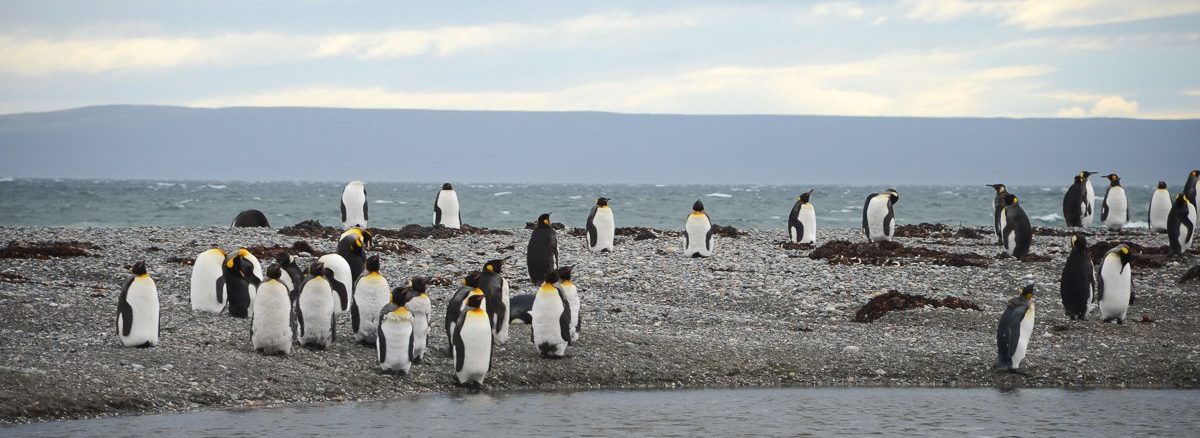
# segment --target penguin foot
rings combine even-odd
[[[136,346],[136,348],[149,348],[154,347],[157,345],[149,341],[148,341],[144,343]]]
[[[423,364],[424,362],[423,357],[414,357],[412,360],[413,364]]]

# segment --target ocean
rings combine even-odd
[[[314,218],[327,225],[340,225],[339,204],[344,182],[268,182],[144,180],[64,180],[4,178],[0,180],[0,226],[111,227],[146,226],[229,226],[239,210],[255,208],[264,212],[274,228]],[[714,223],[745,229],[783,229],[797,194],[814,188],[812,200],[818,214],[818,227],[859,227],[866,195],[889,188],[848,185],[802,185],[525,184],[456,184],[465,224],[490,228],[520,228],[542,213],[550,212],[554,221],[581,228],[596,197],[609,197],[618,226],[681,228],[694,200],[702,200]],[[970,226],[991,226],[993,190],[982,184],[966,185],[897,185],[901,198],[895,207],[897,224],[928,222]],[[433,201],[442,183],[392,183],[367,181],[370,227],[394,228],[415,223],[429,226],[433,219]],[[1035,226],[1065,226],[1060,206],[1066,186],[1029,185],[1009,185]],[[1145,227],[1147,206],[1154,189],[1148,185],[1125,185],[1131,206],[1129,227]],[[1095,181],[1097,199],[1097,227],[1106,181]]]

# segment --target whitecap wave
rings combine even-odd
[[[0,177],[0,182],[13,182],[15,178],[11,177]]]
[[[493,196],[502,196],[514,194],[510,191],[504,191],[502,192],[493,193]]]
[[[733,195],[717,192],[713,192],[715,193],[711,193],[704,195],[710,197],[731,198],[733,197]]]
[[[228,186],[224,185],[210,184],[206,184],[205,187],[220,190],[220,189],[224,189]]]
[[[1062,220],[1063,216],[1057,213],[1054,213],[1041,216],[1032,216],[1031,219],[1046,222],[1050,222]]]
[[[572,195],[574,196],[569,196],[568,199],[580,199],[583,197],[580,195]]]
[[[378,199],[374,201],[374,203],[379,204],[390,204],[395,203],[395,201]]]
[[[503,215],[510,215],[511,213],[511,212],[506,210],[502,210],[500,213]]]
[[[174,183],[162,182],[158,182],[157,181],[156,186],[165,187],[172,187],[177,185]]]

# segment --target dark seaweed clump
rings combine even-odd
[[[888,312],[914,309],[929,306],[937,308],[967,309],[979,311],[983,310],[978,305],[968,300],[950,296],[939,300],[919,295],[906,294],[893,290],[884,294],[874,297],[860,308],[855,315],[855,322],[869,323],[881,318]]]
[[[811,252],[808,257],[818,260],[824,260],[830,264],[861,264],[881,266],[888,265],[900,266],[915,261],[924,261],[936,265],[958,267],[988,267],[987,257],[972,253],[953,253],[932,249],[913,246],[907,247],[897,242],[863,242],[853,243],[842,240],[835,240],[826,243]]]
[[[984,234],[977,229],[966,227],[955,228],[942,224],[921,223],[916,225],[909,224],[897,226],[894,233],[895,237],[918,238],[935,238],[939,239],[954,238],[959,238],[978,239],[983,238]]]
[[[99,246],[86,242],[71,241],[61,242],[31,242],[11,241],[4,248],[0,248],[0,258],[34,259],[45,260],[53,258],[86,257],[93,257],[98,256],[90,251],[101,250]]]

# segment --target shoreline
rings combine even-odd
[[[1035,236],[1033,251],[1049,260],[1025,261],[996,257],[1001,251],[986,229],[951,226],[947,237],[897,238],[904,247],[985,256],[985,266],[941,266],[920,257],[895,257],[895,265],[832,264],[807,257],[814,249],[783,249],[784,230],[750,230],[740,237],[721,237],[710,260],[680,257],[681,239],[660,231],[654,239],[618,236],[616,253],[595,256],[566,231],[559,232],[560,264],[573,264],[584,305],[582,337],[563,360],[540,360],[528,341],[529,326],[515,325],[508,344],[497,348],[486,386],[494,392],[518,391],[759,387],[1032,387],[1169,389],[1200,387],[1200,283],[1176,284],[1175,280],[1195,263],[1195,256],[1133,271],[1138,298],[1125,325],[1067,321],[1058,298],[1058,277],[1067,254],[1064,237]],[[328,351],[314,352],[295,347],[286,359],[257,355],[249,345],[249,321],[192,312],[188,302],[189,265],[181,263],[211,246],[287,248],[302,240],[321,253],[335,249],[331,239],[282,235],[275,230],[203,227],[85,228],[0,227],[0,242],[83,241],[94,245],[93,255],[52,259],[0,258],[0,336],[5,366],[0,367],[0,424],[118,415],[384,399],[428,393],[456,393],[443,332],[433,327],[429,363],[415,366],[410,377],[379,376],[373,351],[341,336]],[[504,270],[516,295],[533,291],[524,274],[524,247],[530,231],[512,228],[509,234],[479,234],[423,239],[379,238],[384,275],[394,287],[412,274],[455,279],[491,258],[515,255]],[[162,310],[162,345],[149,349],[120,349],[113,328],[117,294],[132,261],[145,259],[158,286]],[[995,326],[1004,304],[1027,273],[1038,280],[1037,321],[1024,375],[992,372]],[[953,296],[977,303],[981,311],[925,308],[889,313],[871,323],[853,322],[855,312],[872,297],[891,290],[937,298]],[[1166,237],[1137,231],[1119,235],[1091,227],[1089,242],[1120,239],[1146,246],[1162,246]],[[817,247],[832,240],[863,241],[855,228],[819,229]],[[451,288],[431,286],[435,327]],[[341,318],[338,333],[348,334],[349,318]],[[958,230],[983,230],[979,238]],[[1138,323],[1144,313],[1151,322]]]

